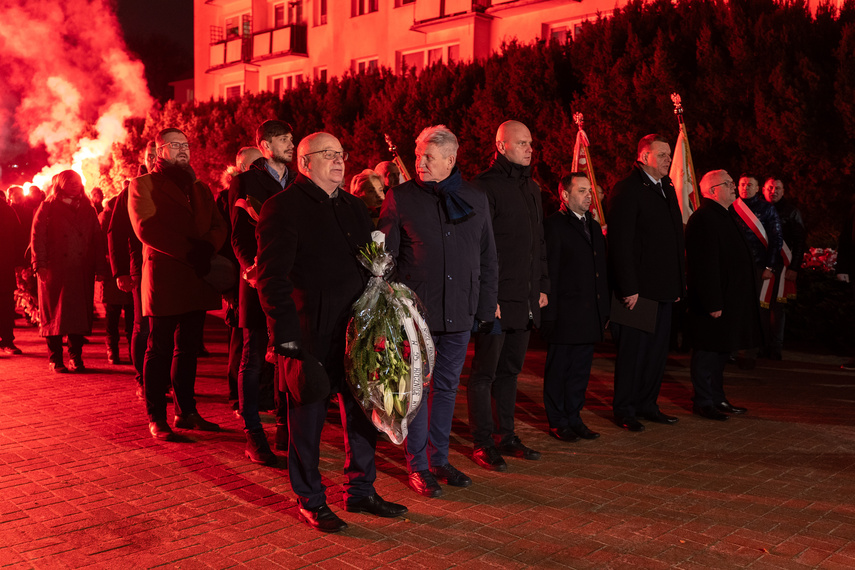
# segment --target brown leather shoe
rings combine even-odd
[[[175,416],[174,421],[175,428],[184,429],[189,429],[214,432],[221,430],[218,424],[203,419],[197,412],[194,412],[183,416]]]
[[[165,441],[171,441],[174,437],[174,433],[170,427],[166,420],[159,420],[150,422],[149,423],[149,427],[152,437],[158,440]]]

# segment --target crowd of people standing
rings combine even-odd
[[[217,197],[190,167],[192,143],[181,129],[164,128],[144,150],[138,175],[97,214],[78,174],[68,169],[54,177],[47,198],[32,214],[1,202],[0,225],[7,248],[2,251],[0,349],[19,354],[12,335],[13,293],[32,271],[37,280],[40,334],[46,338],[50,368],[57,373],[85,371],[83,343],[92,330],[94,280],[99,279],[107,318],[108,361],[121,363],[119,316],[124,312],[124,334],[152,438],[175,442],[175,429],[218,431],[220,426],[201,417],[195,403],[195,378],[206,312],[228,305],[230,395],[246,431],[245,457],[256,464],[275,465],[284,451],[302,519],[318,531],[335,532],[348,526],[329,508],[319,468],[321,434],[331,400],[337,401],[345,436],[345,510],[395,518],[408,509],[380,498],[374,488],[377,432],[346,386],[344,365],[345,333],[352,307],[370,277],[357,260],[357,251],[380,229],[397,266],[392,278],[410,287],[421,300],[437,355],[426,401],[412,420],[404,447],[409,485],[420,496],[440,497],[445,486],[469,487],[473,480],[449,462],[449,442],[456,399],[470,341],[475,349],[465,391],[474,463],[488,470],[507,471],[507,456],[536,462],[542,455],[521,441],[514,424],[518,380],[533,330],[548,343],[542,399],[551,437],[567,442],[600,437],[581,418],[596,345],[610,335],[616,346],[613,410],[615,424],[632,432],[645,431],[644,421],[673,426],[679,419],[660,410],[658,398],[675,320],[685,322],[684,340],[692,349],[693,413],[718,422],[748,411],[729,402],[724,391],[724,367],[743,349],[747,367],[758,357],[782,359],[786,292],[795,280],[805,246],[804,224],[797,209],[785,199],[783,181],[771,176],[760,191],[757,176],[742,173],[737,183],[725,169],[708,172],[700,181],[701,204],[685,225],[670,177],[671,148],[666,138],[653,134],[639,140],[632,171],[609,192],[607,233],[591,213],[595,190],[585,172],[567,172],[556,188],[561,209],[545,219],[540,185],[532,177],[533,136],[525,124],[510,119],[498,126],[490,165],[470,181],[457,167],[458,137],[444,125],[427,126],[416,139],[415,177],[407,181],[394,161],[358,173],[345,191],[347,152],[333,134],[316,132],[297,140],[290,125],[274,118],[257,126],[255,145],[240,149],[229,185]],[[274,449],[269,444],[259,412],[273,408],[277,419]],[[167,398],[172,393],[174,421],[167,421]],[[69,360],[62,358],[65,337]]]

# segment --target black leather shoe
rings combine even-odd
[[[467,487],[472,484],[472,480],[467,476],[450,464],[447,464],[439,467],[431,468],[431,473],[438,479],[445,482],[448,485],[458,487]]]
[[[315,509],[306,509],[300,506],[299,511],[301,520],[307,523],[313,528],[319,531],[329,533],[338,532],[347,528],[349,526],[335,514],[326,503]]]
[[[592,431],[585,424],[581,424],[576,426],[571,426],[570,429],[580,438],[588,440],[592,440],[600,437],[600,433]]]
[[[725,421],[729,419],[729,416],[725,414],[720,412],[713,406],[693,406],[693,413],[700,416],[711,420],[720,421]]]
[[[632,432],[641,432],[645,430],[645,426],[638,421],[636,417],[627,417],[623,418],[618,418],[616,421],[617,425]]]
[[[561,441],[570,442],[574,442],[579,440],[579,437],[575,431],[575,430],[570,427],[566,426],[564,427],[554,428],[550,428],[549,432],[551,436]]]
[[[658,411],[652,414],[648,414],[641,416],[645,419],[652,422],[669,425],[673,425],[679,421],[677,417],[671,416],[665,414],[660,411]]]
[[[503,472],[507,470],[507,464],[495,446],[489,446],[475,449],[473,455],[473,460],[480,466],[488,470]]]
[[[408,509],[402,505],[393,503],[385,500],[375,493],[375,494],[360,499],[355,501],[348,501],[345,506],[346,511],[360,513],[364,512],[377,516],[387,518],[399,517],[407,513]]]
[[[408,481],[408,485],[417,493],[423,496],[431,498],[435,498],[442,495],[442,490],[432,473],[428,470],[414,472],[409,474]]]
[[[714,407],[720,412],[737,415],[746,413],[748,409],[743,407],[733,406],[729,401],[725,400],[723,402],[717,403]]]
[[[509,455],[528,460],[539,460],[541,457],[541,453],[529,448],[520,442],[519,436],[514,435],[509,441],[498,444],[498,449],[502,454]]]
[[[165,441],[172,440],[174,437],[174,433],[167,422],[163,420],[149,422],[150,433],[155,439]]]
[[[247,442],[245,450],[245,457],[255,464],[260,464],[270,466],[275,465],[279,458],[272,452],[267,441],[264,429],[255,431],[247,431],[246,436]]]
[[[49,370],[55,373],[68,373],[69,371],[65,365],[61,363],[49,362]]]
[[[86,368],[81,358],[77,357],[78,358],[72,358],[69,360],[68,369],[71,372],[85,372]]]
[[[191,429],[203,431],[220,431],[220,428],[218,424],[203,419],[197,412],[195,412],[182,416],[175,416],[174,421],[175,428],[186,429]]]
[[[14,355],[22,355],[23,353],[21,349],[16,346],[13,342],[11,342],[0,346],[0,351],[1,351],[7,354]]]

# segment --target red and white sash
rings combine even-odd
[[[794,299],[796,294],[795,282],[785,279],[787,269],[793,261],[792,251],[784,241],[780,252],[784,261],[784,267],[779,278],[776,296],[777,302],[786,303],[787,299]],[[768,248],[768,237],[762,224],[756,216],[740,197],[733,203],[734,209],[743,221],[759,239],[764,246]],[[764,308],[769,308],[774,288],[774,277],[763,280],[760,296],[760,305]]]

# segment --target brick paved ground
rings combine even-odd
[[[613,353],[598,352],[584,420],[603,435],[599,440],[567,444],[548,438],[539,389],[544,351],[533,345],[520,386],[518,430],[524,442],[544,453],[539,463],[512,459],[507,474],[482,471],[470,460],[464,396],[458,397],[451,460],[475,479],[470,489],[447,488],[442,499],[422,499],[406,488],[403,452],[387,442],[378,447],[378,491],[386,498],[409,506],[407,518],[387,520],[341,511],[342,428],[333,421],[326,429],[321,462],[332,506],[351,526],[339,535],[323,535],[299,523],[285,469],[254,466],[243,459],[244,436],[227,403],[224,332],[210,316],[206,343],[215,355],[201,360],[197,388],[200,413],[227,428],[216,434],[190,432],[185,443],[157,443],[148,434],[143,405],[136,400],[129,366],[107,365],[99,333],[85,349],[88,375],[48,374],[44,345],[32,329],[17,329],[24,356],[0,358],[0,566],[16,568],[293,568],[309,566],[371,568],[390,566],[413,568],[479,567],[662,568],[855,568],[855,413],[855,376],[836,369],[841,359],[812,353],[786,352],[784,363],[763,363],[751,372],[728,368],[730,400],[750,408],[750,414],[721,424],[691,416],[687,356],[672,355],[660,400],[663,410],[681,417],[677,426],[651,425],[640,435],[622,431],[609,421]]]

